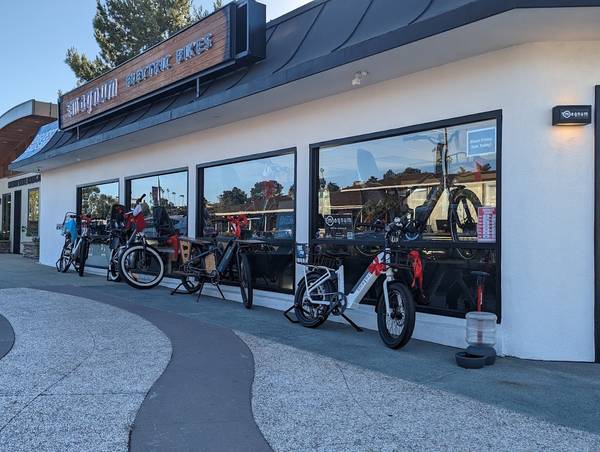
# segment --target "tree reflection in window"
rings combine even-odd
[[[321,148],[319,154],[318,232],[320,237],[371,240],[381,238],[382,231],[368,226],[376,222],[389,223],[395,217],[424,219],[423,225],[411,238],[430,239],[449,239],[449,192],[462,186],[474,193],[482,205],[494,207],[496,202],[496,120],[490,120],[416,133],[390,137],[355,143]],[[339,223],[352,225],[343,229],[338,227]],[[350,217],[351,221],[337,221]]]
[[[293,239],[295,224],[294,202],[295,196],[294,173],[294,154],[288,154],[204,168],[204,235],[231,235],[229,216],[242,215],[247,217],[250,233],[253,238],[270,239]]]

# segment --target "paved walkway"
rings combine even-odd
[[[239,333],[252,350],[256,364],[253,398],[254,413],[259,426],[274,449],[280,451],[377,451],[416,450],[439,451],[455,450],[468,451],[497,450],[525,451],[542,450],[600,450],[600,436],[543,421],[508,410],[394,377],[278,343]]]
[[[0,289],[0,310],[13,327],[16,339],[13,348],[0,362],[0,446],[3,450],[18,451],[47,451],[81,450],[110,451],[127,450],[130,428],[147,393],[165,368],[171,355],[171,346],[165,335],[150,323],[128,312],[82,298],[29,289]]]
[[[316,331],[289,324],[277,311],[258,307],[248,312],[238,304],[205,297],[198,304],[189,296],[168,296],[168,290],[136,291],[123,284],[110,284],[100,277],[79,278],[73,274],[57,275],[55,271],[18,257],[0,255],[0,287],[41,287],[51,292],[78,295],[125,309],[148,320],[165,333],[173,346],[172,360],[147,397],[137,415],[130,441],[133,450],[269,450],[269,445],[276,450],[370,450],[443,449],[600,450],[600,366],[592,364],[546,363],[501,358],[495,366],[471,372],[455,367],[452,348],[412,340],[401,352],[383,348],[375,332],[356,333],[344,325],[328,322]]]

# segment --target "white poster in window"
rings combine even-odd
[[[479,243],[496,243],[496,207],[484,206],[478,208],[477,238]]]

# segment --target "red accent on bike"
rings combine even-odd
[[[229,226],[230,230],[237,239],[240,239],[241,237],[242,228],[248,226],[249,222],[246,215],[237,215],[235,216],[228,216],[226,220],[230,223]]]
[[[169,236],[166,242],[168,246],[170,246],[173,250],[173,256],[172,260],[175,261],[178,259],[179,255],[179,236],[176,234],[172,234],[174,235]]]
[[[418,287],[421,291],[423,287],[423,267],[421,258],[420,254],[417,250],[413,250],[409,252],[409,257],[411,264],[413,275],[413,279],[411,287],[415,288],[418,283]]]
[[[382,273],[386,271],[386,265],[384,262],[380,262],[378,257],[376,256],[368,268],[368,271],[376,276],[380,276]]]

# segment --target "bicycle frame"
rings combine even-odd
[[[391,250],[389,246],[385,246],[387,247],[377,255],[352,289],[346,295],[345,290],[344,264],[340,265],[336,271],[324,266],[305,265],[303,277],[307,288],[306,292],[308,299],[312,304],[329,305],[330,301],[326,300],[326,295],[336,295],[332,293],[319,294],[324,299],[320,300],[314,300],[311,294],[328,280],[335,279],[337,283],[337,287],[346,299],[346,304],[345,309],[349,309],[356,303],[360,303],[379,278],[380,275],[385,274],[385,278],[383,282],[383,292],[385,300],[386,309],[388,313],[392,312],[389,301],[387,287],[390,282],[394,281],[394,272],[391,266]],[[307,276],[309,272],[315,270],[324,271],[324,274],[311,284],[309,284]]]

